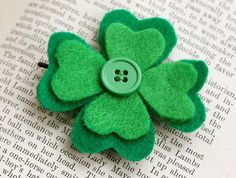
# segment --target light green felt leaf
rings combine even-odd
[[[154,130],[155,130],[152,123],[150,123],[150,127],[147,133],[138,139],[128,140],[123,139],[116,134],[114,133],[107,135],[101,135],[94,132],[87,128],[83,120],[84,116],[84,109],[87,107],[85,106],[80,112],[73,125],[73,127],[71,133],[71,138],[73,146],[77,149],[82,153],[97,153],[107,149],[112,148],[116,151],[123,157],[131,161],[138,161],[143,159],[150,154],[153,148],[154,144],[155,137],[154,134]]]
[[[40,103],[43,107],[50,110],[50,111],[61,112],[72,110],[79,107],[84,104],[88,102],[91,98],[88,99],[88,98],[80,102],[76,101],[67,102],[63,101],[56,97],[54,93],[51,88],[51,80],[58,67],[57,59],[55,54],[58,47],[63,41],[68,40],[76,40],[80,42],[85,44],[85,41],[78,36],[74,34],[66,32],[57,32],[52,35],[49,40],[48,47],[48,56],[49,64],[47,69],[39,83],[38,87],[37,88],[37,96]]]
[[[58,63],[59,67],[52,79],[51,83],[52,89],[58,98],[64,101],[78,101],[97,94],[101,93],[102,89],[100,85],[100,75],[101,69],[105,62],[102,56],[99,54],[88,45],[80,42],[76,40],[68,40],[61,43],[57,49],[56,55],[58,59]]]
[[[127,97],[119,97],[111,95],[107,93],[104,93],[97,98],[93,101],[86,107],[84,117],[84,121],[87,127],[93,131],[99,134],[104,135],[110,134],[114,132],[118,134],[121,137],[125,139],[136,139],[146,134],[150,126],[150,118],[145,106],[142,101],[137,92]]]
[[[136,16],[127,10],[119,9],[117,10],[113,10],[105,15],[100,24],[98,40],[101,48],[101,51],[105,58],[108,59],[108,57],[106,49],[105,40],[106,32],[110,25],[114,23],[120,23],[125,25],[134,31],[138,32],[147,29],[156,29],[161,32],[165,40],[165,47],[164,51],[162,55],[159,59],[157,59],[156,63],[159,64],[167,57],[175,45],[177,40],[177,39],[173,26],[165,19],[160,18],[156,17],[144,19],[140,20],[135,17]]]
[[[203,61],[191,60],[183,60],[183,62],[185,62],[193,65],[193,66],[196,70],[198,74],[197,81],[195,84],[195,85],[191,90],[188,95],[192,100],[195,106],[196,112],[195,116],[190,120],[187,121],[183,123],[177,123],[171,122],[169,123],[171,127],[173,127],[181,131],[186,132],[191,132],[199,128],[205,120],[206,116],[206,112],[205,107],[201,99],[197,94],[197,93],[203,86],[206,80],[208,74],[208,70],[207,66]]]
[[[195,116],[196,112],[195,106],[193,102],[189,96],[188,97],[188,92],[193,88],[197,80],[198,73],[195,69],[192,64],[181,61],[173,62],[162,64],[147,71],[143,75],[143,80],[139,91],[142,96],[149,106],[159,115],[163,118],[168,120],[171,122],[177,122],[181,123],[191,119]]]
[[[106,32],[106,49],[109,59],[120,57],[125,57],[131,59],[137,63],[141,69],[143,71],[149,68],[154,65],[159,57],[161,57],[165,48],[165,40],[161,33],[156,29],[152,28],[136,32],[131,30],[130,28],[120,23],[112,23],[108,28]]]

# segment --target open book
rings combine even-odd
[[[14,0],[9,1],[0,1],[0,109],[0,177],[19,178],[98,178],[102,177],[111,178],[193,178],[236,178],[235,168],[236,162],[236,114],[235,110],[236,98],[236,64],[235,60],[236,50],[236,3],[232,0],[192,0],[186,1],[178,0],[44,0]],[[207,82],[200,93],[207,109],[207,116],[206,121],[198,131],[190,133],[184,133],[168,127],[162,122],[155,123],[156,131],[156,137],[155,146],[152,153],[145,159],[139,162],[130,162],[122,158],[110,149],[98,154],[82,154],[72,149],[69,135],[74,121],[74,115],[66,113],[53,113],[42,108],[39,104],[36,97],[36,87],[45,70],[36,66],[39,61],[47,63],[47,43],[50,35],[56,31],[68,31],[79,35],[92,45],[99,50],[96,41],[98,26],[104,14],[113,9],[128,9],[141,19],[154,16],[165,18],[172,22],[178,36],[178,43],[167,60],[194,59],[203,59],[209,67],[209,76]]]

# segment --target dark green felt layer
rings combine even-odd
[[[98,94],[103,91],[101,86],[100,77],[101,70],[105,62],[105,61],[101,55],[87,44],[83,42],[76,40],[66,40],[59,44],[57,49],[56,54],[58,62],[58,69],[52,79],[51,83],[52,89],[54,93],[60,100],[67,101],[80,101],[87,98]]]
[[[187,60],[181,60],[184,61],[184,62],[192,64],[197,71],[198,72],[198,76],[197,81],[195,84],[195,85],[189,93],[189,96],[192,100],[194,104],[196,109],[196,113],[194,117],[190,120],[184,123],[178,124],[180,123],[169,123],[171,127],[184,132],[190,132],[194,131],[200,127],[205,120],[206,116],[206,113],[204,105],[200,98],[196,93],[202,88],[207,78],[208,72],[208,68],[204,62],[203,61]]]
[[[77,40],[83,43],[86,43],[81,38],[74,34],[65,32],[57,32],[59,33],[54,33],[50,38],[48,45],[48,54],[49,64],[48,68],[40,81],[38,86],[37,89],[37,96],[40,103],[43,107],[49,110],[56,112],[62,112],[72,110],[82,105],[87,102],[88,99],[79,102],[75,101],[71,102],[65,102],[61,100],[58,99],[54,94],[51,88],[51,80],[56,71],[58,67],[57,59],[55,55],[56,53],[57,48],[61,42],[65,41],[66,40]]]
[[[112,148],[120,154],[120,155],[128,160],[133,161],[138,161],[143,159],[150,154],[153,148],[155,139],[154,130],[153,124],[151,123],[149,130],[146,135],[143,136],[138,139],[130,140],[125,140],[120,138],[120,137],[113,133],[114,134],[104,135],[100,135],[88,129],[83,122],[84,109],[82,110],[81,110],[76,120],[72,129],[71,136],[72,143],[75,147],[77,149],[82,153],[97,153],[107,149]]]
[[[181,61],[176,62],[171,62],[159,65],[148,70],[144,72],[143,76],[143,80],[141,85],[139,91],[143,98],[159,116],[166,119],[170,122],[175,122],[182,123],[193,118],[195,114],[195,107],[191,99],[188,95],[188,93],[192,88],[195,84],[197,80],[197,72],[193,66],[194,65]]]
[[[106,31],[111,24],[114,23],[120,23],[125,25],[134,31],[139,31],[153,28],[159,30],[163,36],[165,40],[165,48],[163,54],[157,60],[156,58],[157,64],[159,64],[168,56],[172,49],[175,45],[177,40],[175,32],[172,26],[167,20],[160,18],[155,17],[142,20],[138,20],[135,16],[128,11],[126,10],[113,10],[105,15],[100,24],[98,40],[101,48],[101,51],[105,58],[108,59],[108,55],[106,50],[105,39]]]
[[[148,132],[150,125],[150,117],[148,112],[142,100],[137,92],[127,97],[120,97],[111,95],[107,93],[102,94],[98,98],[93,101],[85,108],[84,121],[87,127],[93,131],[99,134],[104,135],[110,134],[114,132],[124,139],[136,139],[142,136]]]
[[[131,59],[137,63],[142,71],[144,71],[154,65],[156,61],[163,53],[165,46],[165,40],[161,33],[156,29],[152,28],[136,32],[133,31],[128,27],[120,23],[112,23],[108,28],[106,32],[106,47],[107,53],[110,59],[114,58],[123,57]]]

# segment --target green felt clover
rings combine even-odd
[[[81,152],[86,153],[96,153],[111,148],[115,150],[122,156],[129,160],[136,161],[143,159],[151,152],[154,145],[154,130],[152,122],[150,118],[149,112],[153,112],[171,126],[179,130],[186,132],[190,132],[195,130],[201,126],[205,119],[205,108],[200,98],[197,93],[202,87],[206,79],[208,71],[204,61],[184,60],[162,64],[161,63],[169,54],[176,43],[176,36],[173,28],[168,21],[160,18],[154,18],[139,20],[129,12],[124,10],[115,10],[105,15],[100,26],[98,39],[101,49],[101,55],[99,53],[78,36],[68,33],[55,33],[50,39],[48,47],[49,66],[38,86],[38,98],[40,102],[45,108],[58,112],[69,111],[79,107],[83,106],[77,117],[72,130],[71,137],[73,145]],[[113,92],[105,85],[102,73],[107,70],[105,67],[117,59],[122,59],[120,63],[122,68],[128,65],[123,60],[127,59],[129,65],[134,66],[134,71],[125,71],[114,70],[114,73],[108,73],[114,77],[114,86],[123,89],[120,85],[124,86],[128,85],[132,86],[131,80],[136,71],[140,76],[141,82],[136,90],[125,95]]]

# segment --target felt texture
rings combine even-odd
[[[56,53],[57,58],[58,62],[58,69],[52,79],[51,83],[52,89],[57,97],[61,100],[66,101],[77,101],[82,100],[88,97],[101,93],[102,89],[100,85],[100,75],[102,67],[105,63],[105,61],[102,56],[88,45],[77,40],[66,40],[61,43],[58,47]]]
[[[185,120],[178,120],[170,118],[167,118],[165,114],[164,116],[158,112],[157,108],[154,107],[154,97],[153,100],[153,104],[150,103],[150,97],[145,98],[144,90],[140,86],[140,91],[139,91],[145,100],[147,105],[148,105],[155,114],[160,116],[163,119],[172,127],[184,132],[191,132],[195,130],[200,127],[205,120],[205,107],[197,93],[202,87],[206,80],[208,73],[208,69],[206,65],[203,61],[185,60],[181,60],[183,61],[173,62],[176,63],[184,63],[190,65],[194,68],[197,73],[197,78],[196,78],[193,86],[188,88],[190,89],[187,92],[187,96],[190,98],[195,109],[194,115],[190,118]],[[153,92],[152,96],[156,96],[156,92],[159,92],[156,90],[155,92],[153,89],[152,93]],[[176,109],[181,106],[177,106],[173,108],[176,112]],[[168,99],[171,95],[167,94],[163,93],[164,95],[168,95]],[[156,104],[161,102],[156,100]],[[175,102],[177,97],[172,100]],[[148,95],[148,90],[146,90],[147,95],[146,96]],[[177,82],[180,79],[176,79]],[[185,112],[188,110],[182,110]],[[146,99],[149,98],[149,101]],[[186,74],[184,75],[188,75],[190,74]],[[181,77],[182,79],[185,77]],[[172,78],[171,81],[173,81]],[[178,104],[181,105],[181,103]],[[167,64],[162,64],[165,65]],[[150,71],[152,70],[151,68]]]
[[[98,98],[93,101],[86,107],[84,117],[84,121],[87,127],[93,131],[101,135],[106,135],[110,134],[114,132],[124,139],[136,139],[146,134],[149,129],[150,125],[150,117],[148,112],[140,97],[137,92],[127,97],[119,97],[111,95],[107,93],[102,94]]]
[[[49,39],[48,50],[49,66],[38,86],[38,98],[41,104],[47,109],[60,112],[72,110],[86,104],[79,114],[72,129],[71,136],[72,142],[76,149],[83,153],[96,153],[109,148],[112,148],[125,158],[132,161],[137,161],[143,159],[152,151],[154,143],[154,129],[146,107],[162,118],[171,126],[179,130],[186,132],[190,132],[201,126],[205,119],[205,108],[200,98],[197,94],[205,82],[207,74],[207,68],[204,62],[200,61],[186,60],[159,65],[169,54],[176,43],[176,36],[173,28],[168,21],[160,18],[154,18],[139,20],[129,12],[125,10],[115,10],[105,15],[100,25],[98,41],[100,45],[103,57],[78,36],[68,33],[56,33]],[[100,75],[101,69],[107,59],[116,57],[127,57],[136,61],[142,70],[142,81],[138,91],[129,96],[116,96],[103,91],[100,81]]]
[[[88,98],[80,102],[76,101],[69,102],[65,102],[57,98],[51,88],[51,80],[58,67],[57,58],[55,54],[56,54],[57,46],[58,48],[59,44],[66,40],[77,40],[81,42],[82,43],[86,43],[81,38],[74,34],[65,32],[57,32],[59,33],[55,33],[50,37],[48,45],[48,57],[49,63],[48,68],[43,76],[40,81],[37,88],[37,96],[40,103],[44,108],[55,112],[60,112],[69,111],[81,106],[92,98]]]
[[[185,60],[182,61],[193,65],[196,70],[198,74],[197,81],[194,86],[189,92],[188,94],[189,96],[192,100],[195,106],[196,112],[196,113],[192,119],[187,121],[184,123],[177,123],[173,122],[169,123],[170,126],[178,130],[185,132],[190,132],[194,131],[200,127],[205,120],[206,116],[206,113],[204,105],[200,98],[196,93],[202,88],[207,78],[208,73],[208,69],[206,65],[203,61]]]
[[[125,57],[131,59],[137,63],[142,71],[144,71],[154,65],[157,59],[163,54],[165,46],[165,40],[159,30],[153,28],[149,29],[145,29],[137,32],[133,31],[128,27],[120,23],[112,23],[106,31],[106,37],[105,35],[106,43],[106,48],[109,59],[120,57]]]
[[[128,160],[133,161],[138,161],[143,159],[150,154],[153,148],[154,144],[155,137],[153,124],[151,122],[148,132],[140,138],[132,140],[126,140],[121,138],[117,135],[114,133],[107,135],[100,135],[94,132],[93,132],[86,127],[83,121],[84,113],[85,106],[80,112],[75,121],[71,133],[71,137],[72,143],[76,149],[80,151],[82,153],[97,153],[107,149],[112,148],[122,156]]]
[[[154,110],[157,114],[163,118],[172,122],[180,122],[178,123],[184,122],[193,118],[196,113],[194,104],[191,99],[188,95],[188,92],[192,89],[195,84],[197,80],[197,72],[191,64],[180,61],[176,62],[173,62],[162,64],[147,71],[143,74],[143,80],[139,90],[140,93],[144,99]]]
[[[168,56],[172,49],[175,45],[177,40],[175,32],[173,27],[167,20],[160,18],[154,17],[141,20],[137,19],[133,14],[126,10],[113,10],[105,15],[100,24],[98,39],[101,48],[101,52],[107,60],[108,58],[106,43],[105,36],[106,36],[106,32],[109,26],[114,23],[120,23],[125,25],[131,29],[133,31],[141,31],[147,29],[157,29],[163,36],[165,40],[165,47],[164,51],[160,57],[156,59],[156,64],[159,64]]]

